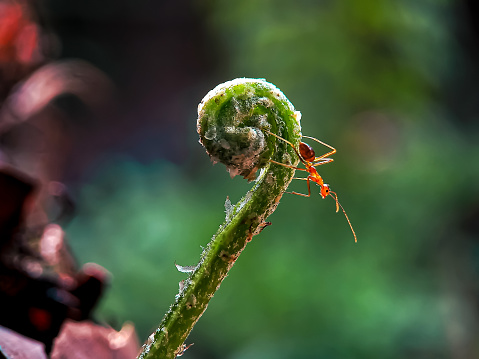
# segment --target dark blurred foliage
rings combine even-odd
[[[79,131],[86,126],[72,125],[79,111],[66,110],[56,103],[66,96],[74,98],[94,113],[108,104],[107,95],[110,90],[109,81],[101,71],[81,60],[51,61],[56,37],[43,27],[33,2],[26,0],[0,0],[0,304],[0,356],[8,358],[44,358],[47,354],[54,358],[68,358],[73,351],[76,358],[91,357],[91,352],[101,352],[103,357],[125,358],[134,356],[139,351],[134,327],[127,323],[120,332],[91,322],[91,312],[98,301],[109,278],[108,271],[94,263],[79,265],[71,251],[61,225],[71,219],[75,206],[64,184],[56,180],[64,176],[63,166],[70,148],[75,146]],[[86,345],[92,351],[78,350]]]
[[[197,141],[195,124],[197,103],[216,84],[237,77],[262,77],[280,87],[302,114],[303,133],[320,139],[338,148],[334,163],[318,168],[347,211],[359,238],[356,246],[343,214],[336,214],[333,200],[285,195],[268,228],[250,243],[187,341],[196,343],[185,355],[194,358],[478,358],[479,312],[479,204],[478,47],[477,6],[475,1],[407,1],[229,1],[93,1],[71,2],[51,0],[44,3],[45,19],[59,39],[58,57],[85,59],[108,75],[115,85],[117,106],[104,114],[91,114],[72,99],[62,98],[55,100],[77,119],[76,141],[70,148],[60,180],[65,181],[78,199],[78,215],[67,229],[74,250],[84,262],[97,262],[113,273],[113,284],[96,315],[113,324],[133,320],[143,341],[152,332],[171,303],[185,274],[177,273],[174,262],[184,265],[195,264],[201,251],[224,218],[224,198],[236,200],[251,186],[240,179],[231,180],[221,164],[213,167]],[[299,181],[291,187],[304,192],[304,183]]]

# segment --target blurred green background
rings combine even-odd
[[[117,86],[118,117],[91,127],[91,139],[72,159],[66,179],[77,199],[78,215],[66,230],[80,262],[98,262],[111,272],[114,280],[97,311],[97,317],[114,325],[133,321],[142,342],[154,330],[171,303],[185,274],[178,273],[173,263],[192,266],[224,218],[224,201],[228,195],[234,203],[252,186],[239,178],[231,180],[222,165],[213,165],[196,139],[196,109],[203,96],[217,84],[237,77],[262,77],[279,87],[302,114],[303,133],[337,147],[335,162],[317,169],[338,195],[359,237],[356,245],[342,212],[336,213],[333,199],[321,200],[316,187],[311,199],[286,194],[270,220],[274,223],[251,241],[187,341],[196,343],[184,356],[190,358],[479,358],[479,88],[477,15],[475,1],[300,0],[296,1],[180,1],[176,2],[118,1],[70,3],[58,0],[48,0],[51,26],[62,41],[61,58],[79,57],[89,61],[109,75]],[[290,185],[297,191],[306,192],[304,181]],[[318,154],[326,149],[316,146]]]

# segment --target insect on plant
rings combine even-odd
[[[308,194],[306,194],[295,192],[287,192],[297,195],[307,197],[311,197],[310,182],[313,182],[319,186],[320,186],[320,194],[323,199],[330,195],[335,200],[336,204],[336,213],[341,208],[347,220],[353,234],[356,243],[357,241],[356,234],[346,213],[342,205],[339,203],[337,194],[330,190],[329,184],[325,184],[322,178],[314,167],[328,163],[334,160],[328,157],[336,153],[336,149],[333,147],[313,137],[307,136],[301,136],[313,140],[327,147],[332,150],[325,154],[317,157],[313,148],[305,142],[300,142],[299,149],[296,149],[292,143],[281,137],[271,132],[266,131],[271,135],[290,145],[293,149],[304,166],[306,168],[301,168],[289,165],[272,160],[270,162],[293,169],[308,172],[308,176],[304,178],[292,178],[307,181]]]

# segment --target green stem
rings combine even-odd
[[[261,170],[254,186],[233,208],[227,199],[226,207],[227,211],[226,219],[203,252],[200,261],[188,278],[184,282],[175,301],[163,319],[158,329],[150,336],[139,357],[143,359],[164,358],[174,358],[182,354],[186,347],[184,343],[196,322],[206,309],[208,303],[248,242],[267,225],[265,220],[275,209],[293,177],[294,169],[271,163],[269,159],[282,163],[296,166],[299,160],[290,146],[270,135],[266,131],[272,132],[298,146],[301,136],[300,115],[281,91],[271,84],[262,79],[237,79],[220,85],[208,93],[198,107],[198,130],[200,140],[214,162],[219,161],[225,164],[231,176],[239,174],[250,180],[255,177],[257,170]]]

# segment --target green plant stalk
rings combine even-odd
[[[220,85],[208,93],[199,106],[198,129],[200,140],[213,161],[220,161],[225,164],[232,177],[238,173],[251,180],[259,169],[261,171],[252,189],[233,207],[227,198],[226,207],[226,219],[202,253],[200,261],[188,278],[180,284],[180,291],[174,303],[166,314],[157,330],[150,336],[139,357],[143,359],[164,358],[174,358],[181,355],[187,348],[184,343],[195,324],[206,309],[209,302],[249,241],[267,225],[265,220],[275,209],[293,177],[294,169],[269,162],[270,159],[296,167],[299,160],[290,146],[270,135],[267,131],[272,132],[288,140],[297,147],[301,138],[300,115],[281,91],[271,84],[262,79],[237,79]]]

